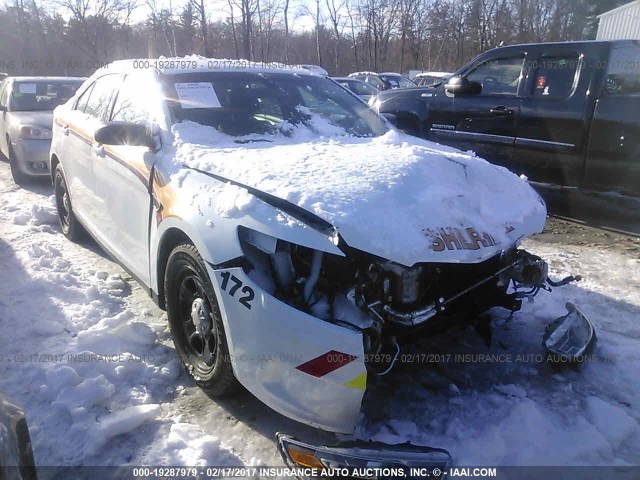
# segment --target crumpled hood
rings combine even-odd
[[[496,166],[470,154],[392,131],[379,138],[363,139],[348,137],[307,141],[285,139],[277,143],[224,144],[217,130],[188,122],[174,126],[176,155],[175,162],[204,170],[284,199],[305,209],[333,224],[346,242],[353,247],[408,266],[421,262],[451,262],[470,263],[482,261],[511,246],[521,238],[541,231],[545,223],[546,209],[538,194],[523,180],[502,167]],[[236,201],[243,203],[242,208],[231,208],[221,214],[235,216],[250,215],[252,210],[245,197]]]

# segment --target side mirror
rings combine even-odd
[[[397,127],[398,125],[398,120],[396,115],[391,113],[383,113],[381,114],[388,122]]]
[[[3,105],[0,105],[0,112],[5,112],[7,111],[7,107]]]
[[[108,145],[146,146],[155,151],[155,144],[152,133],[149,127],[145,125],[129,122],[118,122],[114,121],[96,130],[94,134],[95,141],[101,144]]]
[[[453,76],[447,80],[444,87],[446,92],[454,96],[459,95],[475,95],[481,93],[482,89],[481,83],[470,81],[465,77],[459,76]]]

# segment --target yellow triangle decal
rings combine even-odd
[[[343,385],[348,387],[352,388],[361,389],[366,389],[367,379],[367,374],[366,372],[361,375],[350,380]]]

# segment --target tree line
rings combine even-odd
[[[517,43],[578,40],[595,38],[598,14],[623,4],[629,0],[187,0],[174,7],[171,0],[159,4],[157,0],[10,0],[0,10],[0,70],[13,75],[89,75],[99,67],[113,60],[196,54],[219,58],[321,65],[333,75],[343,75],[360,70],[407,72],[411,69],[453,71],[478,54],[492,47]],[[302,21],[309,28],[293,28]]]

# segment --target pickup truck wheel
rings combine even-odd
[[[66,238],[72,241],[77,241],[81,239],[84,233],[84,229],[77,219],[73,211],[66,181],[61,164],[56,165],[54,177],[54,195],[61,229]]]
[[[28,175],[21,171],[17,163],[17,159],[13,148],[9,142],[8,149],[8,158],[9,160],[11,173],[14,181],[18,185],[24,185],[29,179]]]
[[[197,385],[213,396],[227,395],[234,392],[239,384],[234,376],[230,359],[225,332],[216,296],[202,259],[194,245],[186,243],[174,248],[169,257],[165,272],[165,294],[167,315],[175,347],[187,372]]]

